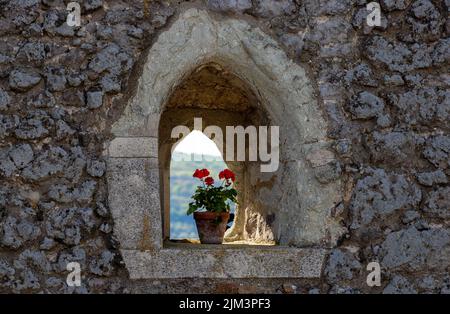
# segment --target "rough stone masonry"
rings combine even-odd
[[[341,293],[450,293],[450,70],[450,0],[380,0],[382,11],[382,26],[371,28],[366,25],[366,0],[297,0],[119,1],[81,0],[81,27],[69,27],[65,24],[67,0],[0,0],[0,293],[28,293],[51,292],[63,293],[198,292]],[[104,145],[111,137],[111,125],[121,114],[137,79],[144,56],[158,37],[186,8],[192,6],[216,12],[226,18],[251,19],[282,46],[292,60],[306,69],[329,127],[327,136],[337,142],[334,148],[345,184],[344,201],[336,210],[343,217],[342,224],[346,231],[329,253],[320,279],[199,279],[131,280],[122,260],[107,201],[106,163],[102,156]],[[382,284],[379,288],[366,285],[367,263],[378,260],[382,268]],[[82,287],[67,287],[67,262],[79,262],[82,269]]]

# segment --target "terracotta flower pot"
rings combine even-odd
[[[226,229],[227,222],[228,222],[230,214],[227,212],[218,213],[212,212],[194,212],[194,217],[196,224],[201,244],[221,244],[223,240]]]

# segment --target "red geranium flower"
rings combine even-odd
[[[193,177],[200,178],[198,179],[203,179],[203,178],[208,176],[211,173],[206,169],[200,169],[202,170],[196,169],[193,175]]]
[[[235,180],[235,175],[232,171],[228,169],[225,169],[219,173],[219,178],[222,179],[230,180],[234,182]]]
[[[200,178],[200,173],[201,173],[199,169],[196,169],[193,175],[193,177],[198,178]]]
[[[205,178],[205,184],[209,186],[213,185],[214,183],[214,179],[212,177],[209,177]]]

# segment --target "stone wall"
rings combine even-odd
[[[65,25],[66,14],[64,0],[0,0],[0,293],[47,292],[250,292],[349,293],[450,292],[450,186],[447,179],[450,174],[450,95],[449,90],[450,26],[448,18],[450,4],[449,0],[380,0],[383,13],[382,26],[371,29],[365,23],[367,0],[193,1],[82,1],[82,27],[74,28]],[[141,73],[146,54],[159,35],[188,7],[192,6],[217,12],[224,17],[250,19],[282,45],[292,60],[306,69],[329,125],[328,137],[336,141],[335,150],[345,185],[344,202],[335,209],[347,231],[329,255],[321,280],[229,279],[129,280],[119,252],[119,244],[112,231],[113,223],[107,203],[106,163],[102,156],[105,144],[112,137],[111,126],[122,113]],[[65,284],[67,261],[77,261],[82,265],[83,287],[70,288]],[[382,286],[371,288],[366,285],[366,265],[376,260],[382,265]]]

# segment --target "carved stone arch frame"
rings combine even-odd
[[[123,259],[132,279],[155,278],[192,278],[197,277],[220,278],[266,278],[271,277],[308,278],[319,277],[327,247],[334,245],[343,230],[338,221],[331,216],[332,209],[341,201],[341,183],[339,178],[319,180],[317,174],[327,170],[335,160],[326,135],[326,124],[314,95],[312,86],[303,68],[291,61],[273,39],[258,28],[243,20],[216,18],[214,14],[204,10],[189,9],[182,13],[170,28],[161,34],[150,50],[135,92],[122,115],[112,126],[112,132],[115,137],[108,145],[108,202],[114,221],[114,233],[119,242]],[[164,193],[159,175],[158,148],[158,123],[165,104],[176,87],[186,76],[200,66],[211,62],[217,63],[230,70],[250,86],[273,121],[280,126],[280,144],[290,148],[281,150],[280,161],[283,165],[282,179],[285,184],[279,192],[278,230],[277,239],[279,245],[272,247],[204,246],[174,247],[163,247],[163,217],[161,202]]]

